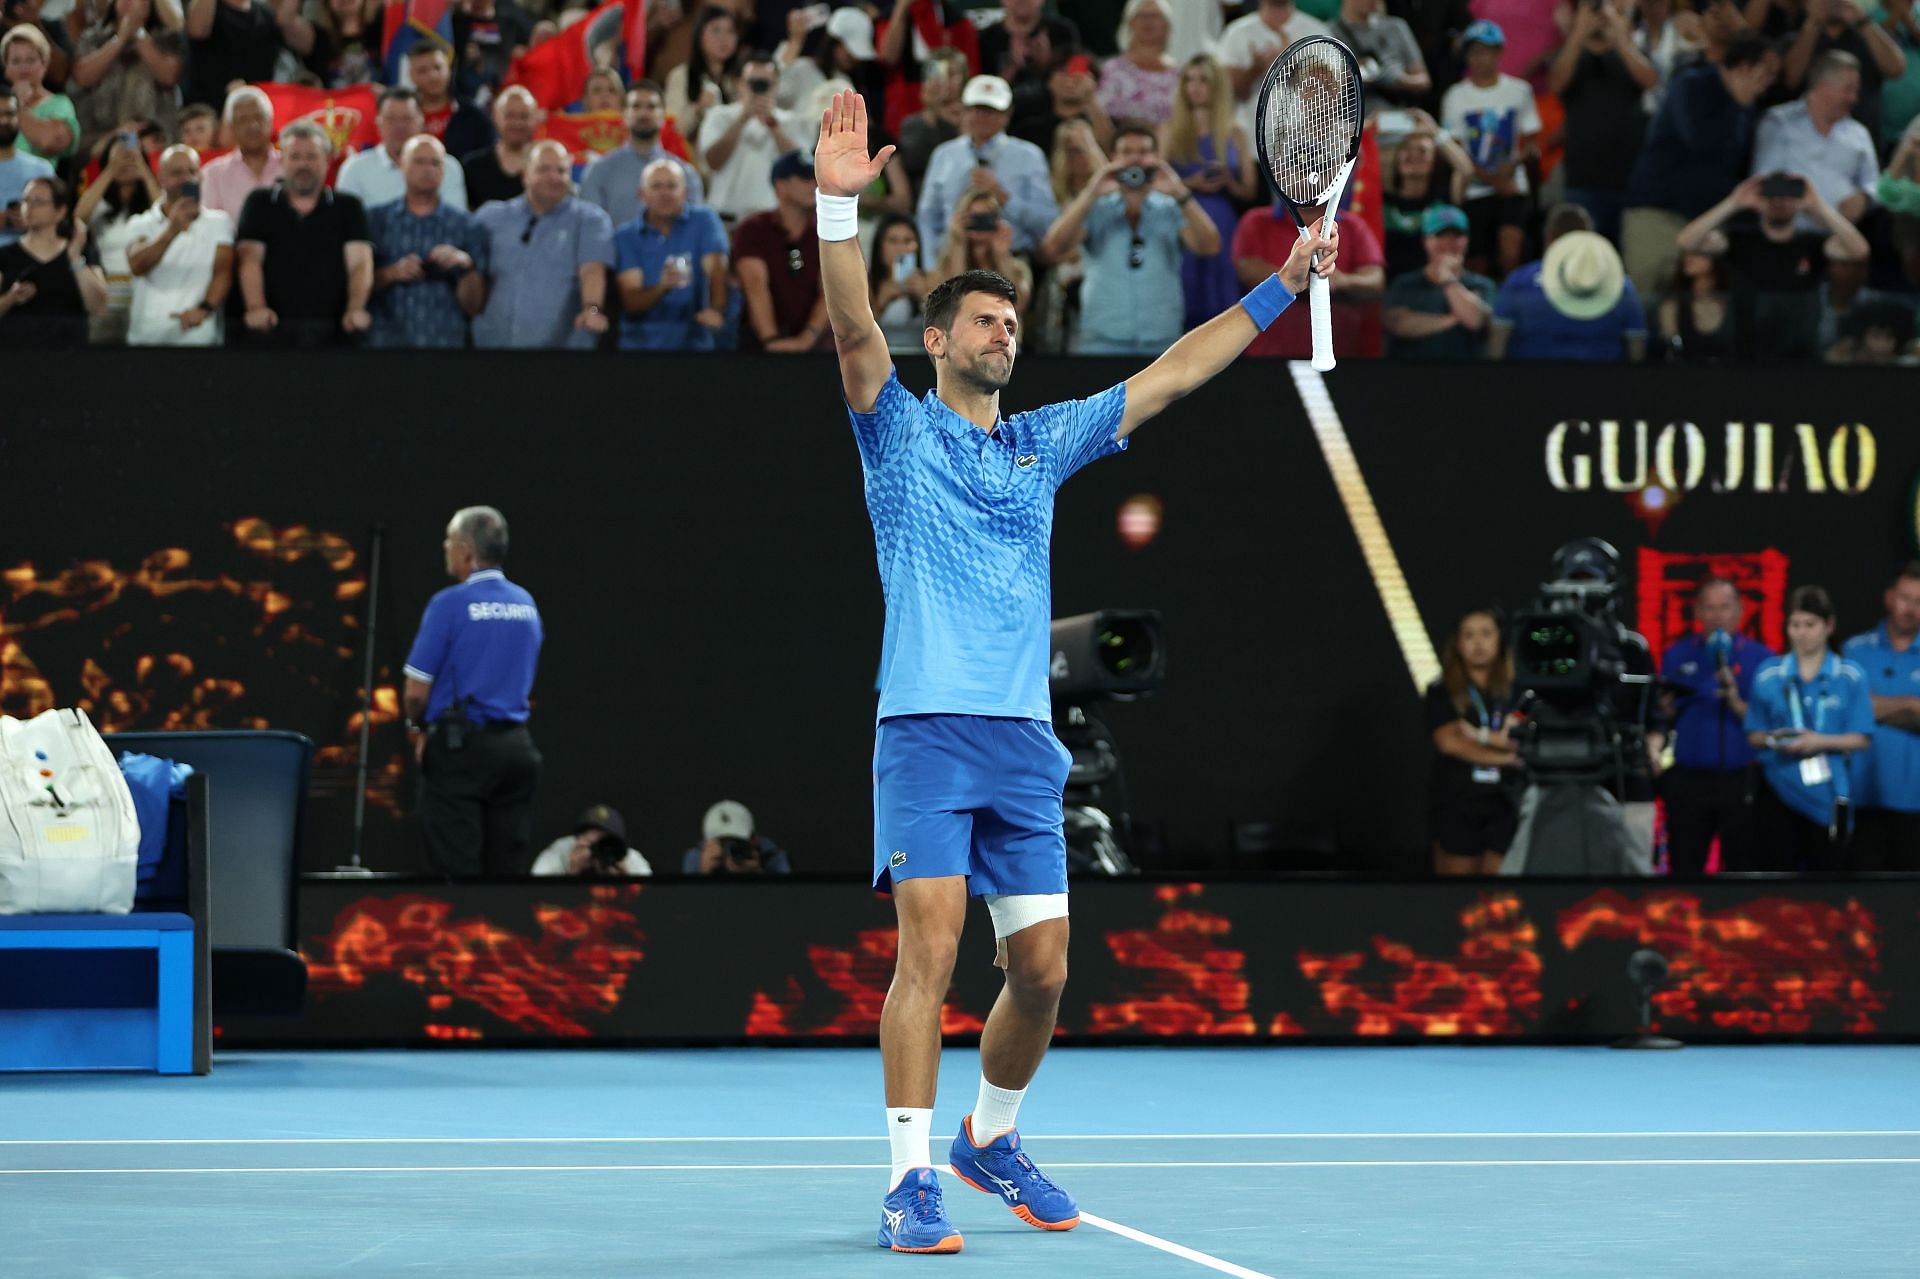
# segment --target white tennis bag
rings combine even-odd
[[[0,715],[0,914],[51,913],[129,913],[135,893],[139,830],[131,793],[114,757],[83,711],[52,709],[26,721]]]

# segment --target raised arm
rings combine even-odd
[[[837,93],[822,119],[814,159],[818,195],[821,274],[826,314],[833,330],[847,403],[856,411],[870,412],[892,374],[893,365],[885,337],[872,312],[866,266],[857,237],[857,197],[884,168],[896,148],[890,145],[870,156],[867,141],[868,123],[864,100],[859,93],[849,90]]]
[[[1320,275],[1331,274],[1337,254],[1337,227],[1330,238],[1302,238],[1294,244],[1284,265],[1273,276],[1257,285],[1247,298],[1181,338],[1148,367],[1127,380],[1125,410],[1115,438],[1123,438],[1173,402],[1201,386],[1231,363],[1292,299],[1305,291],[1313,253],[1321,252]]]

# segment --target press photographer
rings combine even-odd
[[[638,851],[628,846],[624,819],[618,811],[605,804],[596,804],[585,811],[576,822],[572,835],[559,837],[539,853],[533,862],[531,874],[537,876],[607,877],[644,877],[653,874],[650,865]]]
[[[687,850],[683,858],[683,873],[693,875],[757,876],[791,874],[791,866],[787,853],[770,839],[758,833],[750,810],[737,801],[723,800],[710,806],[703,820],[701,845]]]

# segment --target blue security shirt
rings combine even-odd
[[[1873,746],[1859,771],[1857,801],[1861,806],[1908,812],[1920,811],[1920,734],[1887,724],[1876,724],[1873,729]],[[1864,671],[1870,695],[1889,697],[1920,696],[1920,642],[1911,642],[1905,650],[1895,650],[1884,626],[1846,640],[1842,653]]]
[[[1126,405],[1124,383],[1093,396],[1002,418],[990,434],[948,408],[933,391],[916,401],[893,374],[868,413],[849,411],[865,474],[865,487],[886,606],[878,717],[940,713],[1050,720],[1048,661],[1051,618],[1050,539],[1056,490],[1068,477],[1091,461],[1126,449],[1115,437]]]
[[[530,593],[507,580],[497,567],[476,570],[462,582],[438,592],[428,604],[403,672],[410,678],[432,685],[426,713],[428,723],[440,719],[456,696],[466,704],[468,718],[474,722],[526,721],[543,631],[538,612]]]
[[[1871,734],[1873,727],[1872,707],[1864,673],[1854,663],[1829,652],[1824,659],[1819,675],[1808,683],[1798,678],[1797,658],[1790,653],[1763,663],[1756,674],[1745,726],[1749,731],[1764,731],[1794,727],[1825,734]],[[1765,749],[1757,754],[1768,782],[1782,801],[1793,811],[1825,827],[1832,820],[1835,796],[1854,799],[1850,771],[1867,767],[1867,762],[1844,754],[1827,754],[1832,781],[1809,787],[1800,775],[1803,758]]]
[[[689,259],[690,282],[669,291],[644,315],[622,315],[619,344],[622,350],[710,350],[713,346],[713,332],[694,323],[694,315],[709,304],[710,286],[701,259],[710,254],[725,255],[730,251],[726,231],[715,211],[702,205],[687,205],[664,236],[643,215],[619,227],[614,236],[615,274],[638,269],[645,284],[655,283],[664,271],[667,257],[681,254]]]
[[[1665,679],[1688,686],[1690,693],[1676,693],[1674,756],[1676,765],[1693,769],[1742,770],[1755,760],[1742,723],[1716,694],[1718,683],[1718,663],[1704,636],[1690,635],[1671,645],[1663,659],[1660,672]],[[1754,678],[1760,666],[1774,656],[1768,647],[1743,634],[1732,635],[1728,659],[1742,701],[1751,702]]]

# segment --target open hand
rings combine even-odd
[[[866,105],[860,94],[852,90],[844,90],[835,95],[829,108],[823,115],[814,161],[817,188],[823,194],[834,196],[857,196],[875,181],[896,150],[892,145],[884,146],[877,155],[869,155],[867,148],[868,123]]]

